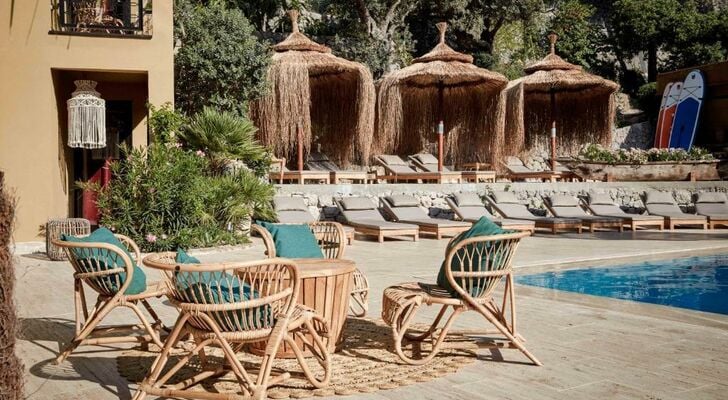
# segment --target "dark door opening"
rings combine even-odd
[[[132,133],[132,100],[106,100],[106,118],[107,144],[105,148],[93,150],[83,149],[73,149],[73,208],[73,216],[89,219],[92,225],[98,225],[98,212],[95,205],[95,196],[90,192],[82,190],[76,187],[76,182],[80,181],[85,182],[89,181],[103,185],[108,182],[109,175],[104,168],[107,162],[119,159],[121,155],[119,149],[122,144],[131,145]]]

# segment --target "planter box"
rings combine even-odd
[[[617,163],[612,164],[608,163],[583,161],[579,160],[559,160],[564,164],[568,165],[575,173],[584,179],[603,181],[677,181],[720,180],[717,167],[720,160],[685,162],[651,162],[643,164]]]

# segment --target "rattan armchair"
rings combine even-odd
[[[454,292],[434,284],[406,283],[387,288],[384,292],[382,318],[392,328],[395,351],[403,362],[414,365],[420,365],[429,362],[439,353],[448,334],[502,334],[506,339],[505,347],[517,348],[536,365],[542,365],[524,346],[524,339],[516,332],[516,314],[514,284],[511,262],[520,239],[529,235],[528,231],[490,236],[484,236],[469,238],[448,247],[445,262],[445,275]],[[451,331],[451,327],[458,316],[466,311],[473,311],[481,315],[496,330]],[[424,331],[412,329],[415,315],[423,305],[433,305],[441,307],[433,323]],[[496,288],[505,277],[504,296],[499,304],[494,296]],[[439,326],[449,307],[453,310],[443,326]],[[483,346],[502,348],[498,343],[490,343]]]
[[[165,329],[162,322],[147,300],[153,297],[160,297],[166,293],[166,289],[162,282],[148,283],[145,291],[138,294],[124,294],[133,280],[134,264],[126,253],[114,245],[106,243],[81,243],[54,239],[52,244],[63,249],[74,270],[75,334],[73,339],[56,359],[56,363],[62,363],[79,345],[99,345],[126,342],[152,342],[161,347],[160,332]],[[102,320],[116,307],[125,307],[131,309],[140,320],[140,324],[105,326],[99,326]],[[140,260],[140,250],[133,240],[123,235],[115,235],[128,249],[134,256],[137,264]],[[89,312],[86,302],[84,284],[97,293],[97,299],[93,309]],[[149,322],[140,309],[140,304],[146,309],[154,322]],[[108,265],[110,260],[114,260],[113,265]],[[116,336],[108,336],[113,332]]]
[[[340,259],[344,257],[346,236],[343,226],[337,222],[327,221],[308,222],[308,225],[316,238],[325,258],[334,259]],[[369,284],[365,275],[357,268],[353,275],[353,282],[351,294],[349,311],[352,315],[358,317],[364,317],[368,310]],[[266,255],[271,258],[277,257],[274,240],[270,233],[264,228],[255,224],[251,227],[251,232],[259,235],[263,240],[266,250]]]
[[[146,266],[165,271],[168,278],[170,302],[181,311],[168,340],[133,398],[140,400],[148,395],[201,399],[265,399],[269,387],[290,378],[290,371],[273,376],[272,368],[279,349],[284,343],[295,355],[305,376],[315,388],[327,387],[330,377],[330,356],[321,338],[329,333],[327,324],[311,310],[297,304],[300,281],[297,266],[290,260],[277,258],[241,263],[195,264],[176,264],[174,252],[151,254],[143,259]],[[188,388],[208,379],[224,375],[231,370],[240,387],[240,394],[211,393]],[[266,342],[259,369],[252,375],[235,355],[246,345]],[[196,355],[199,360],[199,366],[192,376],[183,378],[177,383],[169,383],[170,379]],[[169,357],[180,338],[193,337],[194,345],[188,346],[180,357]],[[223,353],[223,361],[216,365],[206,356],[207,347],[219,347]],[[315,363],[320,366],[314,372],[308,363]],[[304,350],[309,350],[313,357],[304,358]]]

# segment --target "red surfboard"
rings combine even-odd
[[[661,127],[664,120],[664,113],[666,101],[669,95],[669,92],[674,82],[669,82],[665,87],[663,93],[659,110],[658,117],[656,125],[654,143],[654,148],[659,148],[660,137],[659,132],[661,131]]]
[[[661,124],[657,133],[657,142],[655,147],[660,148],[669,148],[670,136],[677,106],[682,88],[682,82],[675,82],[671,87],[667,98],[665,102],[665,107],[663,111],[663,115]]]

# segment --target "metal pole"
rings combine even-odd
[[[551,166],[552,172],[556,172],[556,111],[555,92],[553,89],[550,91],[551,113],[551,118],[552,122],[551,127]]]
[[[302,171],[304,162],[303,161],[303,134],[300,128],[297,124],[296,128],[297,132],[297,143],[298,141],[297,150],[297,157],[298,171]]]
[[[444,146],[444,93],[443,84],[441,81],[438,86],[438,103],[439,121],[437,126],[438,148],[438,172],[443,172]]]

